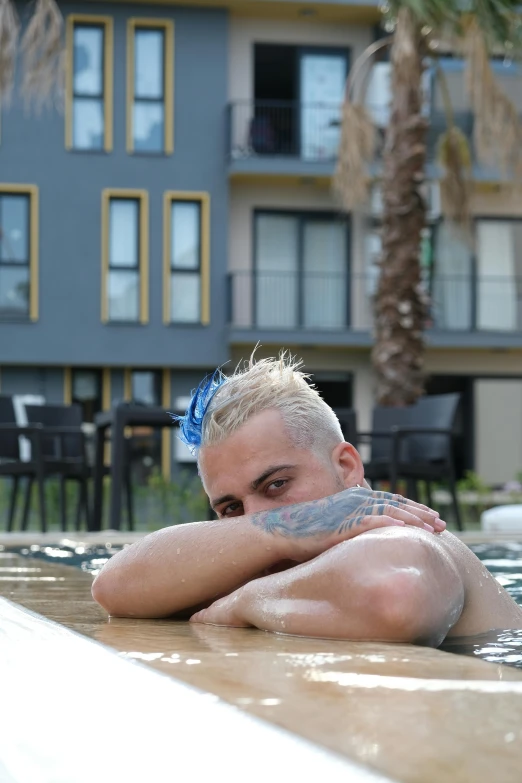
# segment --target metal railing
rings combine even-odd
[[[340,135],[341,113],[341,104],[313,104],[279,101],[240,101],[229,104],[228,110],[229,134],[229,154],[232,159],[259,156],[271,156],[296,157],[312,161],[333,161],[337,156]]]
[[[377,273],[357,274],[326,272],[309,272],[255,271],[232,271],[228,276],[229,324],[235,328],[293,330],[340,330],[367,331],[372,328],[374,298],[377,288]],[[423,283],[430,299],[426,323],[426,329],[455,332],[489,332],[512,333],[522,332],[522,276],[486,276],[474,274],[437,275]]]
[[[312,162],[336,161],[340,136],[342,108],[341,104],[288,102],[282,101],[238,101],[228,104],[229,156],[233,159],[260,157],[290,157]],[[427,143],[429,161],[435,158],[439,136],[446,128],[446,117],[441,111],[433,111],[430,117]],[[455,112],[454,122],[471,140],[474,116],[468,111]],[[384,137],[384,128],[378,128],[376,158],[380,158]],[[372,105],[368,109],[372,114]]]

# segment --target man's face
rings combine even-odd
[[[222,443],[202,448],[199,457],[200,473],[212,506],[220,518],[239,516],[328,496],[356,483],[347,479],[347,474],[337,463],[336,455],[342,445],[333,450],[331,457],[322,459],[311,450],[295,447],[286,430],[280,413],[275,410],[266,410],[254,416]],[[343,444],[348,448],[359,458],[353,447]]]

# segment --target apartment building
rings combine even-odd
[[[67,50],[67,75],[63,109],[28,117],[18,96],[2,114],[0,159],[0,393],[37,394],[50,402],[80,402],[86,420],[120,400],[135,399],[179,409],[204,373],[229,360],[231,367],[261,342],[258,355],[273,355],[282,345],[301,356],[327,401],[335,408],[357,407],[361,427],[368,429],[373,401],[371,314],[379,239],[379,195],[376,187],[370,207],[348,216],[340,215],[330,191],[339,136],[340,103],[349,66],[378,34],[378,2],[297,2],[293,0],[188,0],[184,3],[63,3]],[[460,391],[464,399],[459,468],[474,468],[492,482],[510,479],[522,468],[522,434],[521,206],[495,173],[476,168],[474,248],[459,242],[441,219],[436,167],[429,162],[431,222],[421,255],[433,303],[428,339],[429,392]],[[388,65],[376,64],[367,98],[378,123],[387,124]],[[459,59],[443,61],[459,124],[471,130]],[[167,476],[189,458],[166,435],[158,443],[157,455]],[[441,122],[441,97],[427,72],[426,109],[432,118],[431,151]],[[494,67],[522,108],[522,81],[515,65],[499,62]]]

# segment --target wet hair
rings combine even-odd
[[[238,367],[232,375],[226,377],[219,368],[211,377],[206,377],[194,392],[186,414],[182,417],[177,417],[180,423],[180,438],[196,455],[203,446],[218,444],[235,432],[252,417],[265,410],[276,410],[280,412],[290,438],[297,447],[310,448],[323,453],[330,453],[336,444],[344,440],[340,424],[334,412],[320,396],[314,385],[309,382],[309,376],[300,370],[302,363],[283,351],[277,359],[271,358],[255,361],[253,355],[243,367]]]

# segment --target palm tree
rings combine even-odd
[[[421,236],[427,220],[427,210],[422,188],[426,166],[428,121],[422,113],[422,77],[429,57],[435,62],[438,51],[461,52],[466,64],[466,77],[471,109],[474,114],[474,146],[480,162],[494,164],[515,177],[522,174],[522,130],[516,109],[499,87],[490,65],[491,53],[505,53],[511,57],[522,40],[522,27],[517,10],[520,0],[388,0],[385,17],[389,37],[371,46],[355,63],[347,82],[343,115],[339,158],[334,180],[334,189],[344,209],[349,211],[366,198],[375,156],[375,128],[364,103],[365,84],[372,57],[381,46],[390,46],[392,92],[389,124],[385,136],[380,177],[383,203],[382,240],[379,281],[374,303],[374,344],[372,359],[378,380],[377,399],[382,405],[407,405],[416,401],[424,389],[424,337],[428,300],[421,281],[420,260]],[[471,155],[466,137],[453,123],[447,88],[442,80],[441,91],[445,100],[448,128],[439,141],[438,161],[443,171],[441,182],[442,203],[446,216],[466,230],[469,217]],[[443,80],[442,70],[436,68],[436,74]]]
[[[63,19],[55,0],[36,0],[31,16],[20,39],[20,21],[13,0],[0,0],[0,100],[7,102],[11,95],[14,79],[15,65],[19,49],[22,55],[22,70],[21,89],[27,104],[31,104],[40,109],[62,95],[64,52],[62,33]]]

